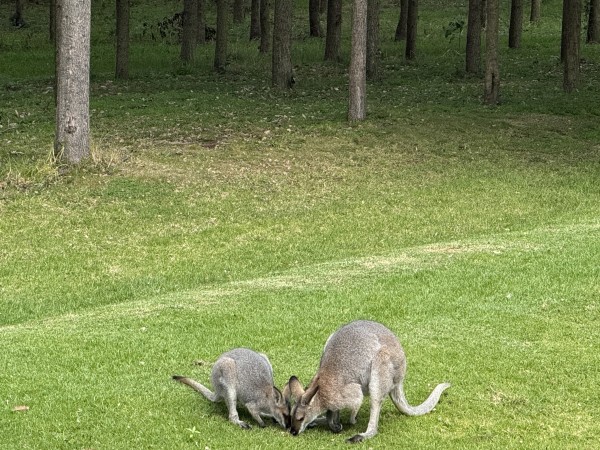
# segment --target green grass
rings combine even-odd
[[[543,23],[526,28],[522,49],[502,52],[502,106],[493,109],[481,106],[482,79],[464,76],[457,40],[444,39],[444,26],[464,12],[464,2],[422,1],[417,63],[402,60],[402,46],[390,41],[397,18],[396,7],[386,3],[382,20],[383,78],[369,85],[368,120],[351,127],[345,122],[347,42],[340,65],[322,63],[322,41],[307,38],[299,2],[294,56],[298,83],[291,93],[272,92],[255,44],[245,42],[246,27],[233,27],[228,74],[219,77],[211,72],[212,45],[198,50],[196,63],[186,69],[177,63],[178,46],[150,42],[139,27],[146,18],[161,19],[181,6],[164,2],[134,11],[131,81],[112,81],[111,2],[96,2],[92,68],[93,159],[78,169],[63,168],[50,158],[53,136],[52,52],[45,40],[45,5],[28,7],[29,28],[17,32],[0,23],[0,447],[10,449],[347,448],[344,439],[366,429],[369,403],[363,405],[357,425],[335,435],[317,428],[295,438],[272,426],[244,431],[227,422],[225,406],[214,405],[169,379],[178,372],[208,383],[211,363],[226,349],[243,345],[269,354],[280,387],[294,373],[306,384],[314,373],[326,338],[341,324],[361,317],[382,321],[399,335],[408,357],[407,397],[419,404],[439,381],[453,383],[433,413],[416,419],[403,416],[386,400],[377,437],[364,444],[370,448],[393,448],[406,444],[415,448],[594,448],[598,433],[600,250],[599,46],[584,46],[582,82],[577,93],[561,93],[561,68],[557,61],[560,1],[545,1]],[[8,17],[9,6],[1,4],[0,17]],[[12,411],[19,404],[30,407],[25,413]]]

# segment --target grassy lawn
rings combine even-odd
[[[346,124],[348,32],[340,65],[322,63],[323,41],[308,39],[304,2],[298,2],[294,56],[297,84],[290,94],[269,89],[268,58],[257,55],[255,43],[246,43],[247,25],[232,27],[228,73],[220,77],[211,72],[213,45],[200,48],[191,67],[179,66],[177,45],[149,40],[141,24],[146,20],[158,21],[179,9],[179,1],[132,9],[132,79],[123,83],[112,80],[112,2],[95,2],[92,65],[92,161],[69,171],[52,160],[53,123],[52,50],[46,39],[46,5],[28,5],[29,27],[15,32],[3,19],[0,30],[0,448],[13,449],[347,448],[344,439],[367,429],[368,401],[362,407],[357,424],[336,435],[318,427],[295,438],[274,426],[246,431],[227,423],[225,405],[215,405],[169,379],[176,372],[208,384],[212,362],[224,351],[241,345],[269,354],[279,387],[294,373],[306,384],[315,372],[326,337],[342,324],[361,317],[381,321],[398,334],[408,356],[407,397],[412,404],[420,404],[438,382],[453,383],[432,414],[411,418],[400,415],[388,399],[384,404],[377,436],[363,445],[369,448],[595,448],[599,434],[600,330],[600,46],[582,46],[582,79],[578,92],[561,93],[562,73],[558,58],[561,1],[545,1],[541,24],[526,26],[522,49],[507,51],[507,18],[502,24],[501,105],[495,109],[481,106],[482,79],[463,75],[463,37],[444,38],[444,27],[465,12],[464,1],[422,0],[417,63],[403,61],[403,46],[392,41],[398,7],[385,1],[382,19],[382,78],[368,85],[368,120],[352,127]],[[11,6],[1,4],[0,17],[8,17]]]

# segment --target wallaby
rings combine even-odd
[[[327,411],[327,422],[332,432],[339,432],[343,429],[339,418],[341,409],[350,409],[350,423],[355,425],[357,414],[363,400],[363,395],[370,395],[370,416],[367,430],[350,438],[348,442],[360,442],[377,434],[378,422],[382,403],[388,393],[399,411],[407,415],[416,416],[430,412],[438,402],[443,391],[449,387],[449,383],[439,384],[421,405],[414,407],[408,404],[403,388],[403,382],[406,372],[406,360],[404,352],[397,337],[382,324],[372,321],[358,320],[343,326],[331,335],[326,342],[318,370],[305,392],[296,376],[291,377],[283,393],[289,400],[292,395],[297,398],[291,412],[291,435],[298,435],[320,415]]]
[[[190,378],[174,375],[173,379],[187,385],[193,389],[199,392],[212,402],[224,401],[227,405],[229,421],[245,429],[251,429],[250,425],[239,419],[236,406],[238,402],[246,407],[251,415],[261,427],[265,426],[261,416],[271,417],[285,429],[289,428],[290,414],[290,405],[279,390],[274,386],[272,366],[267,356],[245,348],[236,348],[222,354],[213,366],[211,376],[211,382],[215,392],[211,391],[200,383]]]

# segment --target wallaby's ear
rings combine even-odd
[[[302,396],[300,400],[301,405],[305,406],[309,404],[317,392],[319,388],[319,387],[318,383],[314,382],[313,382],[305,392]]]
[[[284,404],[286,399],[285,400],[284,396],[281,392],[277,387],[273,386],[273,391],[274,397],[276,404],[280,405]]]
[[[296,399],[298,399],[304,394],[304,390],[301,383],[296,376],[292,376],[284,388],[283,395],[285,399],[289,402],[291,402],[292,395]]]

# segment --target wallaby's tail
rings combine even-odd
[[[218,394],[214,393],[204,386],[198,382],[192,379],[182,376],[177,375],[173,375],[173,379],[182,383],[186,385],[199,392],[209,400],[215,403],[219,399]]]
[[[420,405],[414,407],[408,404],[403,388],[402,383],[400,383],[395,387],[390,394],[393,402],[401,413],[411,416],[419,416],[428,413],[436,406],[443,391],[450,387],[450,383],[443,383],[436,386],[436,387],[426,400]]]

